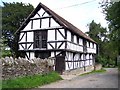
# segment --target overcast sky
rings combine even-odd
[[[2,5],[2,1],[5,2],[18,2],[29,3],[33,5],[35,8],[40,2],[42,3],[54,11],[68,21],[77,27],[84,32],[88,31],[88,29],[87,24],[88,24],[93,20],[97,23],[101,23],[102,26],[105,27],[107,26],[104,14],[102,13],[102,9],[100,7],[99,1],[100,2],[103,0],[1,0],[0,3],[0,5]]]

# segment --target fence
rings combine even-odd
[[[54,58],[50,58],[46,59],[35,58],[30,60],[26,60],[25,58],[20,58],[20,56],[17,60],[17,58],[13,59],[12,57],[4,57],[6,58],[2,58],[0,59],[2,62],[2,77],[4,80],[7,79],[14,78],[20,76],[30,75],[39,74],[45,74],[53,70],[54,64]]]

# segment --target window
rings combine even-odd
[[[47,31],[35,31],[34,34],[34,48],[47,48]]]

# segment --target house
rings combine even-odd
[[[76,27],[69,22],[64,19],[46,6],[41,3],[38,4],[38,5],[27,18],[23,23],[22,25],[16,32],[19,36],[19,51],[26,54],[25,55],[26,59],[33,59],[34,57],[45,58],[51,57],[55,57],[55,70],[59,72],[63,72],[65,70],[69,70],[78,68],[82,67],[86,67],[94,64],[95,60],[95,57],[97,49],[97,43],[89,37]]]

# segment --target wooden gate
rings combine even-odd
[[[62,73],[65,69],[65,57],[63,56],[56,56],[56,60],[55,71],[56,71],[61,74],[62,74]]]

